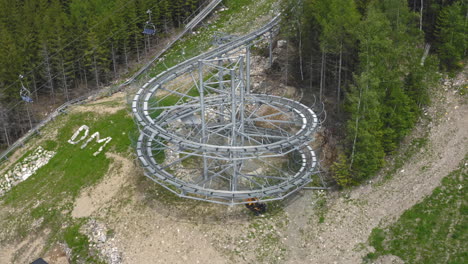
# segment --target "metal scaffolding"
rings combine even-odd
[[[225,204],[236,204],[245,203],[248,198],[258,198],[260,202],[281,199],[312,182],[316,184],[317,189],[323,188],[323,182],[317,170],[318,164],[316,154],[309,145],[320,122],[316,114],[309,107],[290,99],[271,95],[251,93],[250,85],[250,48],[265,39],[270,39],[278,24],[278,18],[259,30],[178,65],[152,79],[137,92],[133,102],[133,112],[140,126],[141,132],[137,145],[137,154],[148,177],[180,196],[195,199]]]

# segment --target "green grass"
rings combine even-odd
[[[114,107],[118,107],[122,106],[122,103],[117,101],[105,101],[107,102],[103,102],[97,103],[87,104],[87,106],[105,106]]]
[[[468,195],[466,191],[468,166],[466,166],[467,158],[463,162],[461,166],[443,179],[441,186],[437,187],[430,196],[403,213],[397,222],[387,227],[374,229],[369,238],[369,244],[375,248],[375,252],[367,255],[366,260],[374,260],[382,255],[391,254],[399,257],[407,263],[437,264],[442,263],[468,263],[468,203]]]
[[[156,107],[160,107],[171,106],[175,105],[179,103],[185,103],[191,100],[191,98],[187,97],[182,97],[174,94],[171,94],[167,95],[161,96],[157,98],[150,98],[149,103],[151,106]],[[195,97],[199,96],[199,92],[197,88],[198,87],[193,86],[186,94],[189,96]],[[161,109],[157,109],[149,115],[154,119],[155,119],[165,110]]]
[[[58,145],[58,143],[56,141],[52,140],[48,140],[44,141],[41,145],[45,150],[51,151],[55,151],[57,149]]]
[[[79,231],[83,223],[78,223],[74,225],[67,228],[63,233],[63,239],[67,244],[74,254],[71,257],[71,263],[106,263],[99,259],[89,254],[89,241],[86,235],[81,234]]]
[[[120,153],[126,152],[130,145],[127,133],[133,129],[133,122],[124,109],[114,115],[99,117],[94,114],[86,113],[82,113],[69,116],[67,124],[59,131],[59,135],[56,143],[57,153],[55,157],[51,159],[49,163],[37,171],[36,174],[26,181],[16,186],[4,199],[7,204],[15,206],[15,205],[28,203],[32,201],[36,201],[38,197],[47,198],[47,201],[60,201],[66,198],[73,198],[77,196],[82,187],[92,185],[98,181],[104,175],[108,168],[110,161],[105,155],[105,151],[94,157],[93,154],[100,146],[96,143],[91,143],[84,149],[80,148],[81,144],[71,145],[67,141],[80,126],[85,124],[90,127],[90,135],[95,132],[100,132],[101,138],[111,136],[112,140],[105,148],[105,150]],[[46,149],[53,147],[53,142],[45,141]]]
[[[318,198],[316,202],[316,211],[319,218],[318,223],[324,223],[325,221],[325,217],[328,211],[327,202],[327,201],[326,197],[322,196]]]
[[[468,93],[468,85],[464,84],[466,85],[462,85],[458,87],[455,87],[455,88],[459,93],[462,97],[463,96],[467,97]]]
[[[136,129],[132,120],[124,109],[112,115],[99,115],[87,112],[61,116],[49,126],[60,126],[57,141],[47,140],[39,144],[48,150],[54,150],[58,153],[50,160],[48,164],[38,169],[36,173],[27,180],[17,185],[2,198],[4,204],[15,209],[15,213],[1,219],[4,227],[14,230],[15,238],[21,238],[28,235],[32,222],[40,220],[40,224],[36,230],[49,229],[48,245],[52,245],[56,241],[65,239],[68,243],[71,238],[68,232],[72,232],[77,220],[70,217],[74,201],[78,196],[83,188],[93,185],[100,181],[108,170],[111,162],[104,154],[109,151],[125,155],[130,153],[130,140],[128,134]],[[67,142],[73,134],[82,124],[90,127],[90,134],[99,131],[101,138],[111,136],[112,140],[99,155],[93,156],[94,152],[101,146],[96,143],[91,143],[84,149],[79,148],[84,141],[74,145]],[[73,252],[74,256],[81,256],[74,261],[90,263],[89,255],[83,253],[83,249],[78,247],[77,252]],[[78,236],[76,243],[81,243],[84,235]],[[28,155],[27,152],[21,159]]]
[[[182,166],[186,168],[195,168],[200,167],[200,164],[203,164],[203,157],[193,155],[181,161]],[[178,155],[180,156],[178,157],[183,158],[190,154],[187,154],[182,153]],[[188,152],[190,152],[189,150]]]
[[[153,157],[158,164],[163,164],[163,163],[165,160],[166,159],[165,150],[161,149],[159,150],[153,150]],[[153,148],[157,149],[165,147],[164,146],[165,143],[166,145],[166,141],[163,141],[163,143],[163,144],[160,144],[161,143],[153,143]],[[160,138],[159,140],[161,140]]]
[[[171,67],[190,58],[198,55],[208,50],[212,45],[213,36],[215,32],[220,31],[230,34],[243,35],[249,32],[254,28],[257,28],[262,25],[254,24],[253,19],[263,15],[267,15],[272,9],[272,6],[278,1],[268,0],[259,1],[253,0],[226,0],[222,3],[229,9],[223,12],[219,12],[215,21],[208,26],[204,27],[199,27],[195,30],[199,33],[195,35],[187,35],[176,43],[164,56],[164,63],[157,63],[156,66],[149,71],[149,77],[153,77],[167,69],[166,66]],[[186,54],[182,57],[182,51]]]

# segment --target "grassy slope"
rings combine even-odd
[[[257,28],[263,25],[262,23],[253,23],[259,17],[268,15],[280,1],[268,0],[259,1],[249,0],[226,0],[222,3],[229,9],[218,13],[215,20],[210,25],[197,28],[197,34],[184,37],[181,41],[177,42],[170,51],[163,56],[163,63],[157,64],[154,68],[149,71],[149,76],[152,77],[167,69],[166,67],[171,67],[190,58],[200,54],[212,47],[213,33],[220,31],[227,34],[242,35],[252,31]],[[184,50],[185,55],[181,55]]]
[[[46,244],[51,245],[56,241],[65,240],[70,247],[75,250],[76,255],[81,254],[81,259],[87,262],[98,261],[87,255],[87,239],[77,231],[85,219],[72,219],[71,214],[73,203],[83,188],[93,185],[101,180],[109,168],[111,160],[105,156],[106,150],[124,155],[129,154],[130,140],[128,135],[131,131],[136,129],[131,118],[124,109],[115,114],[109,115],[99,115],[87,112],[62,116],[48,126],[52,127],[59,126],[57,140],[53,141],[47,140],[42,142],[40,137],[36,139],[46,150],[53,150],[57,152],[48,164],[39,169],[33,176],[15,187],[2,198],[4,204],[15,210],[3,219],[4,227],[14,231],[10,232],[13,236],[2,239],[23,238],[32,233],[38,233],[46,229],[50,231]],[[70,137],[82,125],[88,125],[90,129],[90,135],[95,132],[100,132],[101,138],[109,136],[113,139],[99,155],[93,157],[93,153],[101,146],[96,143],[91,143],[84,149],[80,148],[81,144],[73,145],[67,142]]]
[[[368,254],[367,259],[373,260],[382,255],[390,254],[398,256],[407,263],[467,263],[468,259],[468,217],[468,194],[465,188],[467,184],[468,157],[459,168],[444,178],[441,185],[434,190],[432,194],[401,215],[398,221],[387,227],[374,229],[369,239],[370,244],[376,249],[375,253]]]

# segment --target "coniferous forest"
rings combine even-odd
[[[310,91],[326,104],[331,132],[338,140],[337,153],[332,169],[335,180],[340,186],[348,186],[361,182],[375,173],[383,166],[385,156],[395,151],[403,138],[410,132],[422,113],[422,109],[430,103],[429,89],[437,85],[442,72],[454,72],[462,69],[467,49],[468,10],[466,0],[285,0],[282,31],[297,49],[289,60],[293,68],[290,73],[298,86]],[[148,44],[141,32],[148,17],[145,10],[152,9],[152,20],[159,32],[168,34],[182,23],[203,1],[199,0],[14,0],[0,0],[0,97],[0,145],[6,146],[30,128],[25,113],[26,109],[19,96],[20,86],[18,75],[24,74],[23,82],[33,93],[33,99],[46,98],[51,105],[66,101],[74,96],[109,83],[129,70],[131,62],[137,62],[148,53]]]
[[[19,96],[21,85],[19,74],[24,75],[23,84],[30,90],[35,108],[39,105],[56,107],[64,102],[109,83],[117,77],[121,77],[135,69],[130,65],[140,62],[148,54],[151,47],[156,45],[157,39],[152,36],[150,41],[142,32],[148,18],[147,9],[152,11],[152,23],[156,26],[157,36],[162,37],[169,35],[174,28],[181,26],[185,19],[191,15],[203,1],[198,0],[29,0],[0,0],[0,123],[1,130],[0,147],[9,145],[31,128],[30,115],[34,126],[40,118],[26,112],[31,111]],[[51,110],[47,108],[41,111],[45,113]]]
[[[288,1],[285,25],[288,29],[295,47],[300,47],[292,64],[296,66],[294,79],[301,80],[304,87],[312,90],[315,95],[327,105],[328,125],[332,135],[338,139],[335,161],[331,167],[335,181],[342,186],[349,186],[363,181],[378,171],[384,164],[384,158],[396,150],[404,136],[408,135],[421,115],[423,108],[430,103],[430,87],[437,87],[443,73],[453,73],[463,68],[463,59],[467,56],[468,2],[460,0],[316,0],[292,1]]]

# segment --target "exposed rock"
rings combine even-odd
[[[277,44],[278,48],[282,48],[286,47],[287,43],[287,41],[285,40],[278,40]]]
[[[9,171],[2,177],[0,177],[0,197],[2,196],[12,188],[16,185],[32,176],[38,169],[45,165],[49,162],[51,158],[55,156],[56,152],[44,150],[40,145],[35,151],[28,156],[21,162],[17,163],[14,168]]]
[[[118,264],[122,263],[122,255],[116,246],[116,242],[114,238],[108,235],[109,231],[105,225],[93,219],[91,219],[83,228],[83,232],[88,236],[90,244],[91,250],[96,251],[100,258],[107,263],[112,264]]]

